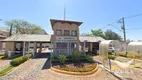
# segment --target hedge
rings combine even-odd
[[[54,56],[51,58],[51,62],[53,62],[58,63],[59,61],[57,57],[58,56]],[[66,56],[66,62],[72,62],[72,56]],[[80,59],[80,61],[87,61],[86,56],[81,56]]]
[[[33,54],[26,54],[25,56],[21,56],[12,60],[10,63],[10,65],[15,66],[21,65],[20,64],[25,62],[26,61],[33,56],[31,55]]]

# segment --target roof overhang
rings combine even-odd
[[[50,19],[51,25],[53,29],[54,24],[58,22],[61,22],[62,24],[65,23],[69,23],[70,25],[73,24],[77,24],[79,26],[84,22],[75,21],[63,20]]]

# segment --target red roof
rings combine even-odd
[[[2,35],[0,35],[0,38],[6,38],[6,36]]]

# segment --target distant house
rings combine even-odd
[[[5,34],[1,32],[0,33],[0,50],[2,50],[2,44],[1,40],[3,40],[7,38],[7,34]]]

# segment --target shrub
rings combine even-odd
[[[66,57],[65,55],[60,55],[57,57],[60,63],[63,64],[65,63]]]
[[[113,55],[113,52],[108,52],[109,55]]]
[[[4,56],[0,56],[0,59],[4,59]]]
[[[127,57],[127,54],[123,53],[119,53],[119,56],[126,57]]]
[[[3,59],[4,58],[8,58],[8,51],[5,51]]]
[[[22,56],[14,59],[9,63],[13,66],[17,66],[26,61],[33,56],[31,54],[27,54],[24,56]]]
[[[93,57],[88,55],[87,54],[86,59],[87,61],[91,63],[93,62]]]
[[[76,52],[75,49],[72,53],[72,61],[75,62],[79,62],[79,61],[81,57],[81,53],[80,52]]]
[[[108,58],[114,60],[116,57],[113,55],[108,55]]]

